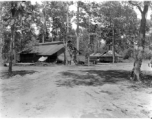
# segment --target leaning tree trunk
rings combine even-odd
[[[142,62],[144,51],[145,38],[145,34],[146,30],[145,31],[146,25],[146,14],[148,10],[148,4],[144,4],[144,10],[142,11],[141,12],[142,17],[140,27],[140,32],[139,30],[140,36],[138,43],[138,48],[136,50],[135,54],[135,58],[133,72],[133,78],[134,82],[136,80],[140,82],[141,82],[141,68]]]

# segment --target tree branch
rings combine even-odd
[[[146,13],[147,13],[149,5],[150,4],[149,1],[144,1],[144,8],[143,12]]]
[[[137,7],[141,13],[143,12],[141,8],[138,4],[134,3],[131,1],[129,1],[130,4]]]

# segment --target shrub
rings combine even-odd
[[[124,51],[124,54],[123,59],[128,59],[132,57],[133,57],[133,49],[132,48],[128,48],[128,49]]]
[[[152,55],[152,50],[151,50],[147,48],[144,50],[144,59],[151,59]]]

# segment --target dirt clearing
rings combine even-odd
[[[129,79],[130,72],[132,68],[132,63],[119,63],[115,64],[102,64],[94,66],[52,66],[44,67],[28,66],[24,67],[14,66],[14,76],[8,79],[6,72],[6,68],[1,67],[0,90],[1,101],[0,102],[0,109],[1,117],[58,117],[81,118],[121,118],[152,118],[152,88],[149,86],[137,83],[132,83]],[[147,74],[143,77],[147,81],[152,81],[152,70],[148,66],[145,61],[142,66],[142,70]]]

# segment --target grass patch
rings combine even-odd
[[[68,72],[63,72],[61,73],[65,79],[57,81],[57,85],[60,86],[65,86],[72,87],[77,85],[90,86],[97,86],[102,85],[107,83],[110,84],[115,84],[120,81],[127,81],[131,82],[130,79],[130,71],[120,70],[106,70],[108,71],[100,70],[90,70],[86,71],[81,71],[81,74]],[[150,82],[151,80],[152,82],[152,75],[149,75],[146,74],[142,75],[142,77],[143,80],[145,85],[149,86]],[[66,79],[67,77],[68,79],[68,80]],[[82,74],[83,73],[85,74]]]
[[[3,79],[7,78],[5,79],[18,75],[23,76],[27,74],[33,74],[37,71],[29,70],[21,70],[19,71],[12,71],[12,74],[10,74],[7,72],[2,72],[0,77],[5,78]]]

